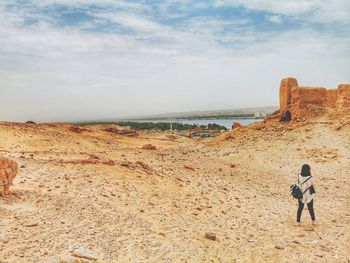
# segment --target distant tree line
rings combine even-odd
[[[145,122],[125,121],[121,121],[117,122],[83,122],[77,123],[75,124],[83,126],[88,125],[109,124],[113,124],[121,126],[128,126],[133,129],[144,130],[163,130],[161,131],[170,130],[171,125],[173,130],[181,130],[179,131],[188,130],[192,130],[198,128],[213,130],[226,130],[228,129],[224,126],[219,125],[214,123],[211,123],[207,125],[185,124],[177,122],[172,123],[166,122]]]
[[[193,124],[186,124],[175,122],[174,123],[162,122],[154,123],[156,122],[132,122],[128,121],[124,122],[117,122],[114,124],[121,126],[128,126],[134,129],[145,130],[170,130],[171,125],[173,130],[192,130],[197,128],[201,128],[205,129],[207,128],[211,130],[227,130],[227,128],[223,126],[221,126],[217,124],[199,125]]]

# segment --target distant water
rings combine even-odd
[[[137,120],[133,120],[131,121],[144,122],[152,122],[157,123],[161,122],[172,123],[170,122],[175,123],[175,122],[180,123],[194,125],[192,124],[200,125],[217,124],[226,127],[227,129],[231,129],[233,122],[237,122],[241,124],[241,125],[245,125],[256,122],[262,121],[264,119],[237,119],[233,118],[229,119],[211,118],[213,119],[163,119]]]

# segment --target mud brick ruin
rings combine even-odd
[[[299,86],[297,80],[294,78],[286,78],[281,81],[280,90],[280,121],[288,121],[307,117],[320,115],[329,109],[337,113],[350,113],[350,84],[342,84],[338,85],[338,88],[328,90],[322,87],[309,87]]]

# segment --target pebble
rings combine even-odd
[[[29,220],[25,221],[21,224],[26,227],[32,227],[37,226],[40,224],[36,221],[32,220]]]
[[[205,236],[206,238],[214,241],[218,239],[217,238],[215,234],[213,233],[206,233]]]
[[[276,250],[277,249],[283,250],[286,248],[282,245],[275,245]]]
[[[79,258],[83,258],[91,260],[98,260],[99,258],[98,254],[95,252],[91,250],[84,247],[79,247],[73,251],[72,255]]]
[[[8,243],[9,242],[9,238],[7,237],[5,233],[0,233],[0,242],[4,243]]]

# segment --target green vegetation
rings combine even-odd
[[[153,122],[139,122],[125,121],[122,121],[118,122],[92,122],[76,123],[81,126],[88,125],[109,124],[113,124],[121,126],[128,126],[132,128],[132,129],[145,130],[170,130],[171,125],[167,122],[161,122],[157,123]],[[175,122],[176,123],[172,123],[172,126],[173,130],[190,130],[198,128],[202,128],[204,129],[208,128],[209,130],[227,130],[227,128],[223,126],[221,126],[217,124],[208,124],[208,127],[205,125],[196,125],[186,124]]]
[[[255,115],[251,113],[244,113],[240,114],[231,114],[227,115],[223,114],[216,114],[200,115],[191,117],[187,116],[179,116],[173,119],[193,120],[202,119],[250,119],[263,118],[261,117],[255,117]],[[139,120],[143,120],[145,121],[149,120],[157,120],[161,121],[162,120],[166,120],[170,118],[154,117],[156,118],[143,118]]]

